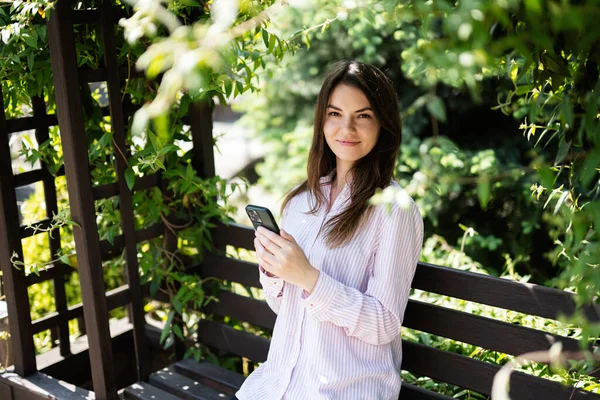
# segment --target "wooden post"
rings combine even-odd
[[[10,342],[13,353],[15,372],[19,375],[24,377],[36,372],[35,352],[32,334],[32,328],[25,270],[13,267],[11,259],[14,252],[19,260],[23,262],[23,255],[19,232],[20,232],[14,177],[12,171],[10,151],[2,93],[0,88],[0,265],[3,276],[3,287],[8,307],[9,326],[11,334]]]
[[[125,242],[126,268],[125,278],[130,290],[130,296],[131,302],[128,308],[129,318],[133,325],[134,346],[135,350],[138,380],[147,380],[150,373],[149,369],[148,352],[145,336],[145,324],[142,292],[140,282],[133,214],[132,194],[127,185],[125,177],[125,171],[127,167],[127,155],[125,119],[121,97],[121,89],[114,31],[112,12],[112,5],[110,1],[102,1],[101,19],[103,50],[107,77],[107,85],[111,122],[114,138],[114,147],[115,167],[117,174],[119,186],[119,199],[122,229]]]
[[[212,114],[212,107],[206,103],[191,103],[190,108],[189,117],[193,143],[193,165],[200,176],[204,178],[215,177],[215,172],[213,142],[212,129],[213,131]]]
[[[117,400],[118,396],[113,369],[113,359],[99,241],[89,167],[88,156],[79,86],[77,63],[73,32],[71,2],[67,0],[59,0],[48,23],[48,36],[51,58],[58,117],[63,148],[65,168],[72,218],[78,224],[73,230],[78,262],[85,320],[87,330],[92,378],[96,399],[101,400]]]

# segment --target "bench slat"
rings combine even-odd
[[[552,319],[556,319],[561,314],[571,315],[575,310],[574,294],[568,292],[538,285],[517,282],[481,274],[473,273],[425,263],[419,263],[412,285],[413,288],[488,305]],[[254,233],[252,228],[238,224],[232,224],[228,226],[222,224],[214,231],[213,238],[218,246],[230,245],[241,248],[253,250]],[[600,321],[600,307],[590,305],[584,308],[587,317],[592,321]],[[258,277],[248,279],[249,283],[245,283],[236,279],[237,273],[227,273],[231,280],[259,288]],[[220,269],[221,265],[211,267],[211,273],[215,269]],[[233,268],[233,264],[228,264],[225,269]],[[215,276],[219,276],[220,272],[215,272]],[[245,275],[246,271],[240,274]]]
[[[453,398],[410,384],[403,382],[402,385],[399,400],[409,399],[412,400],[452,400]]]
[[[189,378],[180,374],[172,367],[168,367],[151,374],[149,381],[150,384],[174,395],[181,399],[198,400],[221,400],[230,398],[231,394],[227,394],[209,387],[205,386],[200,382]]]
[[[227,370],[219,366],[204,361],[198,363],[190,359],[186,359],[175,364],[175,370],[184,375],[192,379],[200,381],[205,385],[231,394],[232,395],[241,387],[245,379],[244,376],[235,372]]]
[[[219,301],[210,303],[205,307],[203,311],[208,314],[212,313],[223,316],[228,316],[267,329],[273,329],[275,322],[276,316],[265,301],[258,300],[228,292],[222,291],[217,297]]]
[[[219,224],[216,229],[213,230],[213,241],[217,247],[222,248],[226,245],[230,245],[237,248],[242,248],[254,251],[254,240],[255,236],[253,228],[243,225],[235,223],[228,224],[230,225]]]
[[[473,273],[425,263],[419,263],[412,285],[413,288],[488,305],[546,318],[555,319],[561,314],[570,315],[575,311],[574,295],[568,292],[538,285],[517,282],[481,274]],[[593,321],[600,321],[600,308],[591,305],[584,308],[587,318]]]
[[[533,351],[549,349],[554,342],[561,341],[565,350],[574,351],[579,351],[579,344],[576,340],[517,325],[504,322],[435,305],[413,300],[409,300],[404,319],[403,326],[426,332],[512,355],[518,355]]]
[[[426,376],[481,393],[489,396],[494,376],[500,367],[492,364],[467,357],[411,342],[403,341],[403,368],[417,374]],[[510,395],[512,400],[545,400],[550,399],[563,400],[600,400],[600,396],[589,392],[564,386],[558,383],[516,371],[511,375]]]
[[[204,263],[194,268],[201,277],[214,277],[228,281],[241,283],[242,285],[259,288],[262,288],[259,279],[258,265],[253,263],[242,261],[227,257],[211,254],[206,254]]]
[[[201,320],[198,324],[198,341],[207,345],[259,362],[265,362],[270,343],[268,339],[251,334],[244,331],[240,331],[226,325],[211,321]]]
[[[138,382],[124,389],[124,399],[149,400],[180,400],[179,398],[173,395],[144,382]]]

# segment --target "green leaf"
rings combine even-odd
[[[519,96],[523,95],[530,92],[532,89],[533,88],[529,85],[522,85],[517,87],[515,91],[515,94]]]
[[[510,77],[512,81],[516,84],[518,74],[518,70],[519,68],[518,64],[514,63],[515,64],[512,64],[510,72]]]
[[[182,313],[182,309],[183,305],[177,296],[174,296],[172,299],[172,304],[175,310],[180,314]]]
[[[264,29],[262,29],[261,31],[261,35],[266,49],[267,48],[268,50],[269,46],[269,33]]]
[[[270,54],[272,53],[275,46],[276,42],[277,39],[275,35],[271,35],[269,38],[269,42],[268,46],[267,53]]]
[[[477,189],[477,193],[480,203],[481,208],[486,209],[489,202],[490,196],[491,187],[490,182],[487,176],[481,176],[478,182]]]
[[[556,205],[553,213],[554,215],[557,214],[557,213],[567,197],[569,193],[569,191],[567,190],[562,193],[562,194],[559,198],[559,199]]]
[[[588,186],[592,180],[598,173],[597,169],[600,164],[600,148],[597,148],[588,155],[585,159],[583,163],[582,170],[580,177],[581,182],[584,186]]]
[[[156,166],[166,171],[166,168],[162,161],[160,159],[156,159],[154,163],[155,163]]]
[[[27,56],[27,64],[29,71],[33,71],[34,61],[34,57],[33,53],[29,53]]]
[[[161,287],[162,279],[162,275],[156,275],[152,280],[150,286],[150,297],[154,297],[160,288]]]
[[[36,31],[32,29],[31,33],[25,33],[21,36],[27,45],[35,49],[39,48],[38,47],[38,36]]]
[[[569,153],[571,146],[572,142],[570,141],[566,141],[565,136],[563,135],[560,140],[557,154],[555,160],[554,164],[557,165],[561,163],[566,157]]]
[[[173,325],[172,329],[176,336],[181,340],[185,340],[182,329],[181,328],[179,325]]]
[[[574,127],[573,126],[574,119],[573,108],[569,100],[569,98],[567,95],[564,101],[563,100],[562,109],[562,115],[564,118],[564,122],[569,125],[567,126],[570,128]]]
[[[162,331],[160,339],[160,343],[164,343],[165,340],[169,334],[171,330],[171,326],[173,318],[175,314],[175,310],[171,310],[168,315],[167,320],[165,323],[165,326]]]
[[[538,175],[540,179],[540,182],[544,187],[549,188],[553,187],[555,182],[556,176],[555,174],[549,166],[545,165],[538,170]]]
[[[224,88],[225,94],[228,98],[230,96],[233,88],[233,84],[231,80],[232,79],[225,79],[224,84]]]
[[[158,151],[164,146],[171,143],[172,139],[172,135],[170,127],[170,119],[168,114],[163,114],[153,119],[153,124],[157,132],[158,146],[155,146],[155,150]]]
[[[178,146],[172,145],[167,145],[160,149],[158,153],[158,156],[162,156],[167,154],[168,152],[172,151],[176,151],[178,148]]]
[[[68,256],[64,254],[59,257],[59,258],[62,263],[67,265],[71,266],[71,264]]]
[[[151,147],[152,145],[152,150],[157,151],[161,148],[160,144],[159,144],[157,136],[154,133],[150,132],[149,131],[147,135],[150,142]]]
[[[434,96],[430,101],[425,104],[428,110],[435,118],[441,122],[446,122],[446,113],[445,106],[441,98]]]
[[[308,49],[310,48],[310,38],[308,34],[304,34],[303,36],[303,40]]]
[[[125,170],[124,175],[125,179],[128,187],[130,191],[132,191],[135,183],[135,175],[133,169],[130,167],[129,167]]]

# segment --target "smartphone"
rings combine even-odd
[[[271,212],[268,208],[263,207],[254,205],[247,205],[245,208],[248,215],[255,229],[261,226],[279,235],[280,231],[278,226]]]

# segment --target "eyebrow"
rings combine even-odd
[[[374,110],[370,107],[366,107],[355,111],[355,113],[357,113],[365,111],[372,111]],[[326,107],[328,108],[332,108],[336,110],[342,111],[342,109],[336,106],[330,104]]]

